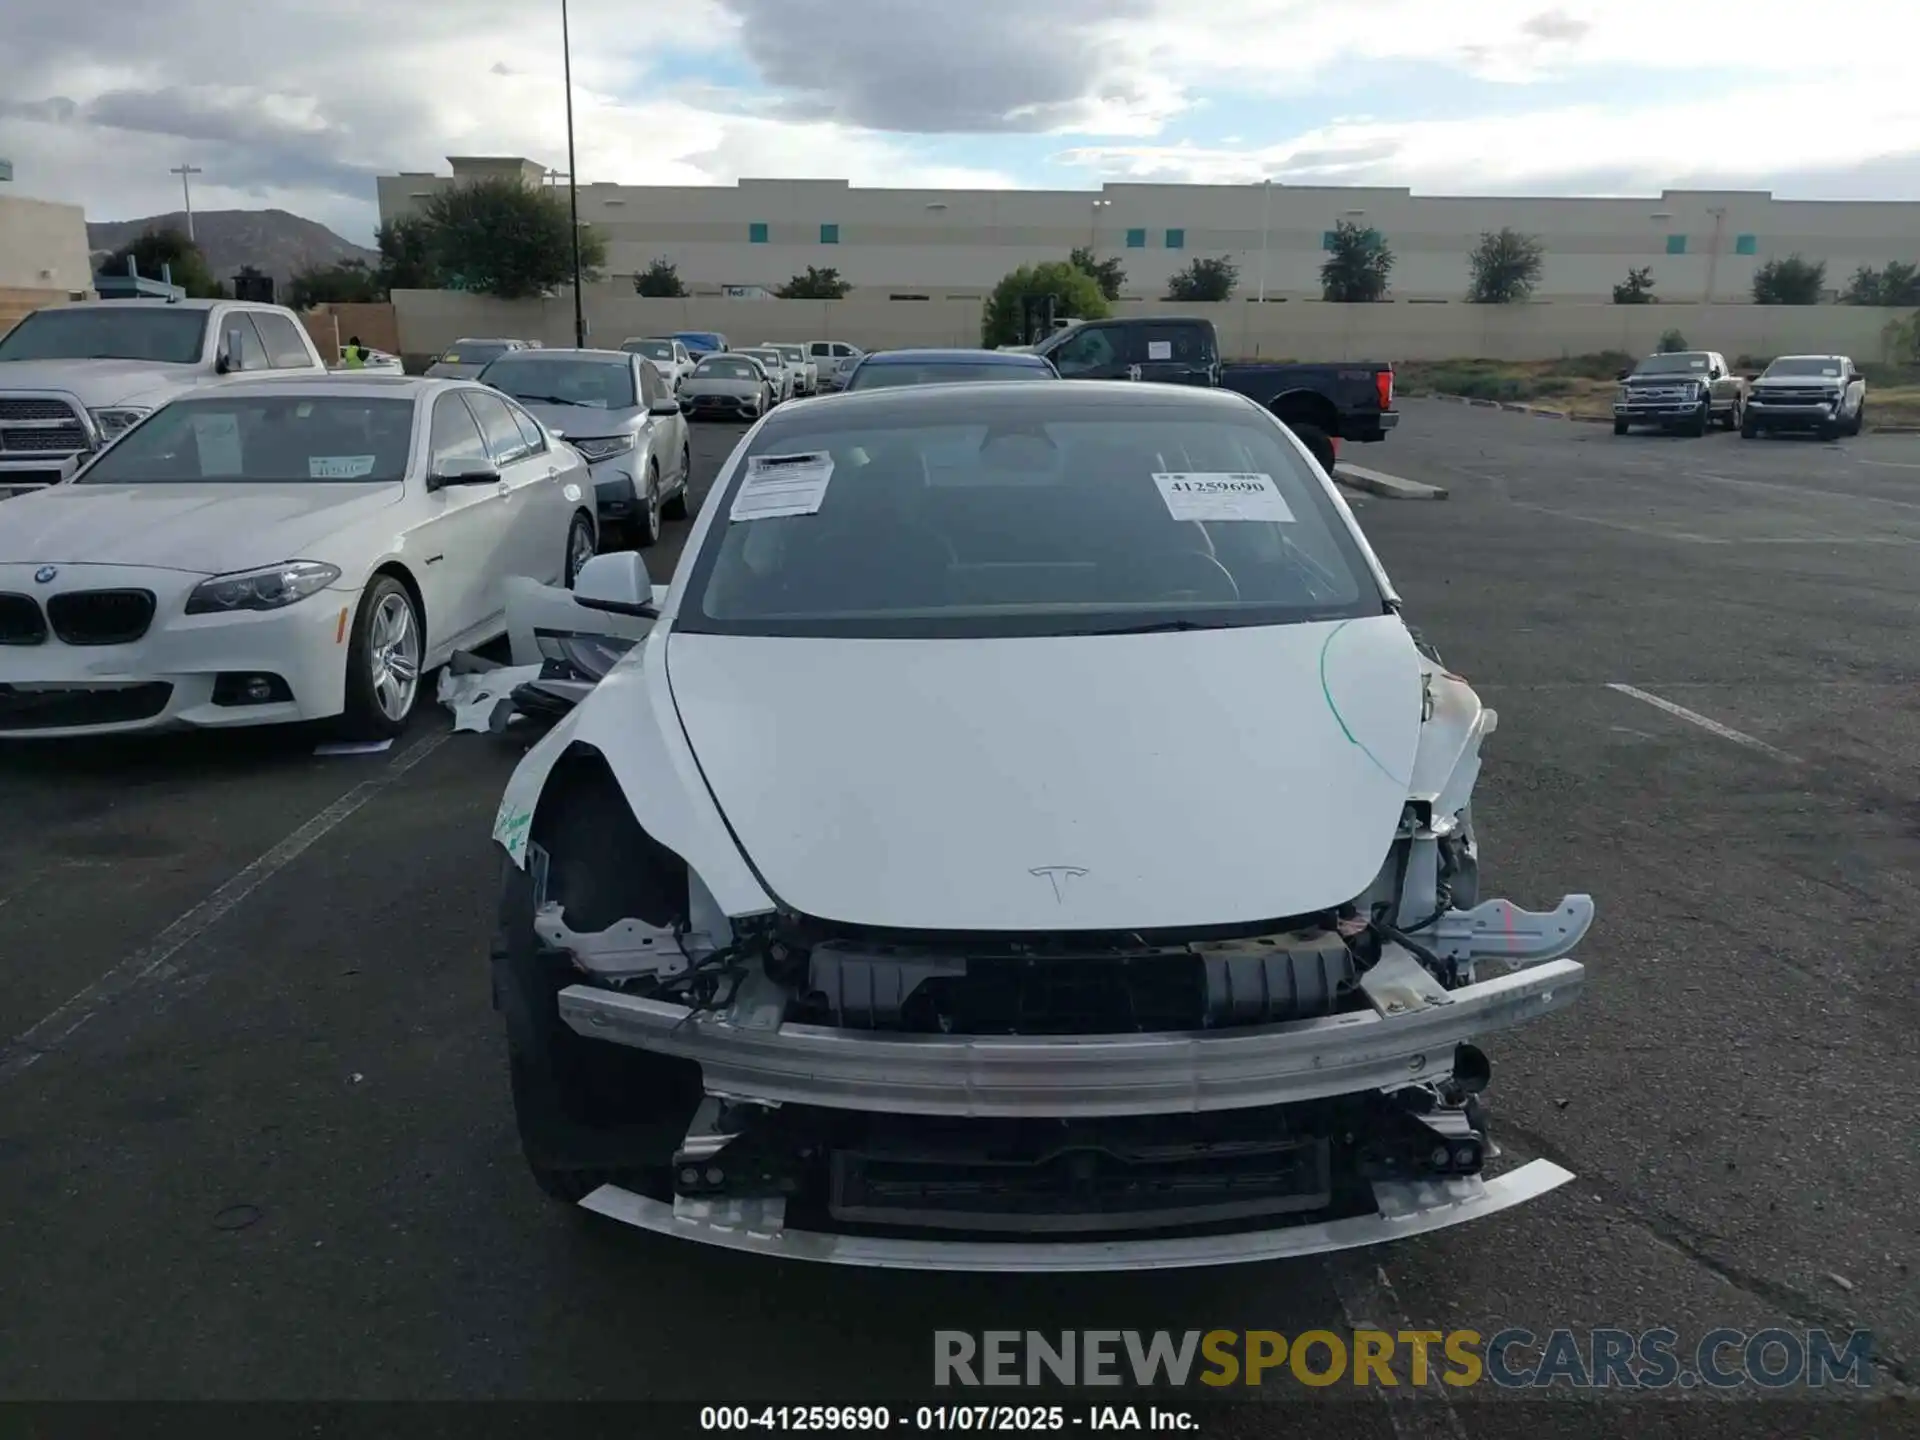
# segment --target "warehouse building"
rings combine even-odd
[[[1838,291],[1858,266],[1914,259],[1920,202],[1820,202],[1779,200],[1762,191],[1666,191],[1656,198],[1428,197],[1402,188],[1109,184],[1096,191],[862,189],[840,180],[745,179],[732,186],[656,187],[585,184],[578,189],[580,216],[608,238],[607,270],[628,276],[663,257],[696,294],[751,294],[779,286],[809,266],[832,267],[864,297],[976,298],[1018,265],[1060,258],[1079,245],[1120,259],[1128,276],[1123,298],[1163,297],[1167,278],[1197,257],[1229,256],[1239,264],[1241,299],[1319,297],[1319,271],[1336,225],[1344,221],[1379,231],[1395,252],[1392,299],[1458,301],[1468,286],[1467,254],[1482,232],[1507,226],[1539,237],[1546,253],[1536,300],[1606,301],[1631,268],[1650,267],[1657,297],[1673,302],[1744,301],[1757,265],[1793,253],[1826,263],[1829,288]],[[440,188],[487,175],[513,174],[529,185],[565,185],[563,176],[520,157],[453,157],[450,175],[402,173],[377,180],[381,222],[414,212]]]

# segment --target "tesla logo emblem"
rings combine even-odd
[[[1045,878],[1050,882],[1057,902],[1064,903],[1065,894],[1070,880],[1088,875],[1088,871],[1084,868],[1068,866],[1043,866],[1032,868],[1028,873],[1037,878]]]
[[[36,583],[45,584],[50,583],[57,577],[58,571],[56,567],[50,565],[39,568],[35,573],[33,577]]]

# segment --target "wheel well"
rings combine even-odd
[[[581,929],[601,929],[630,916],[658,926],[685,921],[688,904],[688,872],[684,861],[648,834],[633,814],[626,795],[603,755],[594,747],[576,741],[552,768],[535,807],[528,833],[549,853],[551,897],[562,901],[569,924]],[[564,844],[559,818],[570,811],[578,818],[575,845]]]
[[[397,561],[389,561],[376,568],[374,575],[389,575],[399,581],[408,593],[421,620],[422,632],[422,651],[423,657],[428,649],[428,636],[431,632],[431,618],[428,614],[420,587],[408,569]]]
[[[600,528],[596,513],[583,505],[576,508],[575,516],[587,518],[590,527],[597,540],[600,533]]]
[[[1284,393],[1269,402],[1268,409],[1283,423],[1299,422],[1317,426],[1331,436],[1338,436],[1340,427],[1339,410],[1324,396],[1314,391],[1293,391]]]

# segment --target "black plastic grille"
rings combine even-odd
[[[21,646],[36,645],[44,642],[47,635],[46,622],[37,602],[30,596],[14,593],[0,593],[0,645]]]
[[[67,645],[92,646],[123,644],[138,640],[147,632],[155,611],[156,598],[151,591],[140,589],[108,589],[66,592],[49,597],[46,603],[48,620],[55,634]]]
[[[109,688],[66,687],[28,690],[0,683],[0,731],[73,728],[131,722],[150,718],[165,709],[173,687],[169,683],[155,682]]]

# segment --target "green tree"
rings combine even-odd
[[[1224,302],[1230,298],[1238,280],[1238,266],[1228,257],[1222,256],[1216,259],[1197,257],[1187,266],[1169,277],[1166,299],[1196,303],[1211,303]]]
[[[380,274],[370,269],[363,261],[353,259],[326,266],[311,266],[295,272],[286,287],[282,302],[299,311],[323,304],[367,303],[386,299],[386,289],[382,286]]]
[[[1864,306],[1887,307],[1920,306],[1920,266],[1894,261],[1881,271],[1864,266],[1857,269],[1843,297],[1845,303]]]
[[[1030,266],[1021,266],[1002,278],[987,301],[983,316],[982,343],[988,347],[1021,343],[1022,301],[1029,297],[1054,296],[1059,318],[1099,319],[1111,313],[1108,302],[1095,279],[1068,261],[1052,261]]]
[[[1483,232],[1468,258],[1471,276],[1468,298],[1472,303],[1503,304],[1522,302],[1530,298],[1541,273],[1544,257],[1544,246],[1538,237],[1503,227],[1499,232]]]
[[[461,287],[503,299],[538,298],[573,281],[572,224],[566,200],[555,191],[532,187],[511,176],[486,178],[439,191],[427,203],[424,214],[431,231],[430,254],[437,269],[450,281],[457,279]],[[596,279],[605,258],[605,241],[589,227],[581,226],[579,240],[583,278]]]
[[[1107,300],[1114,301],[1119,298],[1126,280],[1126,274],[1119,257],[1099,260],[1091,246],[1076,247],[1070,252],[1069,263],[1095,280]]]
[[[674,264],[662,257],[656,257],[645,269],[634,276],[633,285],[636,295],[651,298],[682,298],[689,293]]]
[[[1891,364],[1906,365],[1920,365],[1920,309],[1904,319],[1892,319],[1883,328],[1881,337],[1886,360]]]
[[[1690,348],[1685,336],[1676,328],[1665,331],[1660,337],[1657,348],[1658,353],[1669,354],[1685,352]]]
[[[1752,283],[1752,296],[1754,303],[1764,305],[1817,305],[1824,287],[1826,267],[1824,262],[1809,262],[1797,253],[1783,259],[1769,260],[1756,270]]]
[[[807,266],[804,273],[795,275],[775,292],[777,297],[786,299],[835,300],[843,298],[852,288],[851,284],[840,277],[836,268]]]
[[[1629,268],[1626,281],[1612,287],[1612,299],[1614,304],[1641,304],[1658,303],[1653,293],[1654,283],[1651,277],[1651,267]]]
[[[1369,303],[1381,301],[1386,297],[1395,256],[1377,230],[1347,221],[1336,222],[1331,249],[1321,268],[1323,300],[1336,303]]]
[[[221,298],[227,289],[214,278],[201,251],[182,231],[168,227],[149,229],[110,255],[100,268],[102,273],[125,275],[129,257],[134,261],[141,278],[159,280],[165,268],[171,275],[173,284],[182,287],[190,298]]]
[[[399,218],[379,228],[375,236],[381,259],[379,270],[379,289],[389,292],[396,289],[436,289],[442,287],[442,277],[433,259],[433,229],[424,217],[413,216]]]

